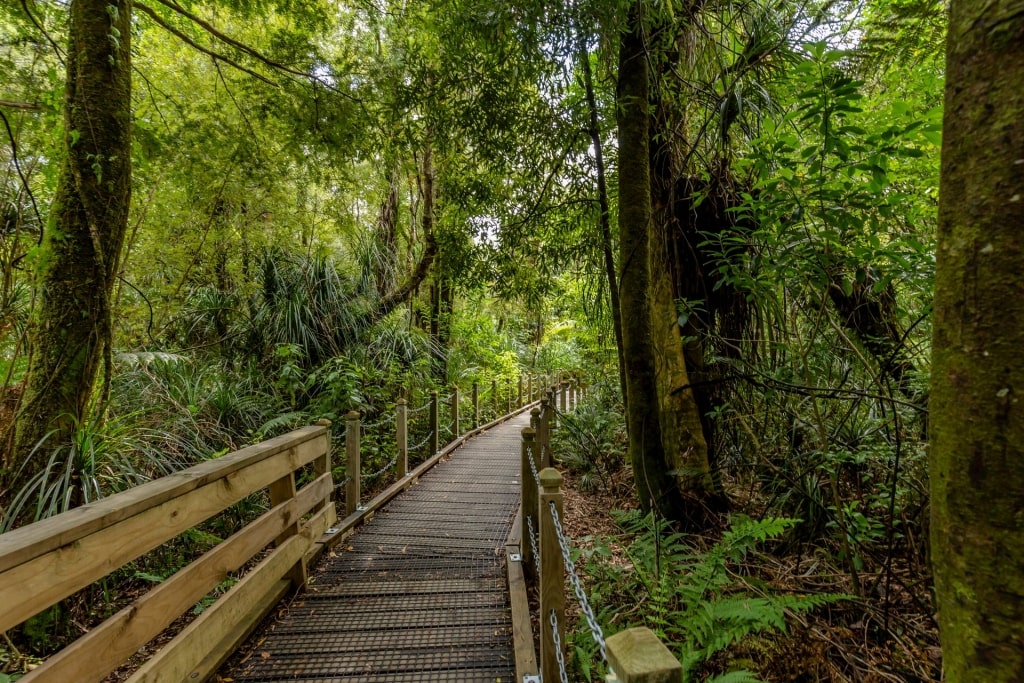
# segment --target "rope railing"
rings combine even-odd
[[[531,426],[522,430],[522,484],[522,524],[519,556],[526,581],[536,585],[540,601],[539,625],[541,629],[538,680],[568,682],[569,676],[565,661],[564,612],[567,579],[584,620],[607,668],[609,683],[643,683],[682,682],[682,666],[653,632],[645,628],[628,629],[606,638],[593,610],[572,556],[573,543],[563,526],[561,474],[552,467],[551,436],[560,416],[564,419],[576,407],[581,396],[579,385],[560,381],[554,387],[540,388],[541,406],[531,411]],[[532,387],[528,386],[528,396],[532,395]]]

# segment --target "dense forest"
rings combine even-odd
[[[1024,8],[1018,0],[574,0],[351,0],[10,0],[0,5],[0,534],[303,425],[358,410],[372,422],[399,398],[483,388],[497,415],[521,377],[572,376],[586,387],[586,398],[560,425],[552,448],[571,485],[574,531],[585,540],[578,560],[600,622],[615,629],[644,622],[669,643],[691,681],[1017,681],[1024,661],[1024,421],[1016,418],[1024,283]],[[144,586],[231,530],[224,520],[120,571],[119,579],[35,617],[0,642],[0,682],[11,681]],[[602,680],[585,623],[569,642],[578,680]]]

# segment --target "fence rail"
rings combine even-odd
[[[308,565],[320,552],[342,541],[352,530],[470,436],[506,418],[498,416],[489,425],[479,426],[478,403],[474,407],[474,429],[464,433],[460,423],[458,386],[445,398],[432,391],[427,403],[411,411],[404,397],[397,400],[394,414],[381,416],[372,424],[361,424],[360,413],[351,410],[345,417],[345,517],[340,521],[332,498],[336,488],[331,473],[331,429],[328,420],[279,436],[30,525],[0,535],[0,633],[10,629],[257,492],[266,491],[272,505],[268,511],[41,664],[20,681],[100,682],[223,582],[227,576],[259,557],[257,564],[133,674],[129,682],[205,681],[286,593],[306,586]],[[379,471],[362,475],[361,437],[365,431],[394,426],[395,456]],[[503,401],[510,407],[530,405],[542,394],[545,378],[528,374],[517,389],[508,382]],[[362,481],[393,470],[398,479],[363,507],[360,498]],[[426,437],[414,446],[408,446],[410,417],[427,411]],[[410,471],[408,454],[427,446],[426,460]],[[490,386],[494,413],[501,411],[498,382]],[[543,401],[552,406],[556,395],[548,390]],[[449,408],[450,421],[442,422],[442,408]],[[439,447],[445,431],[451,436],[446,446]],[[541,433],[550,439],[550,425]]]
[[[307,562],[316,554],[319,539],[337,518],[331,496],[329,425],[319,424],[283,435],[47,519],[0,535],[0,631],[5,631],[256,492],[268,489],[272,509],[150,591],[27,674],[21,681],[100,681],[225,579],[273,543],[274,550],[147,662],[128,680],[204,680],[288,590],[305,585]],[[314,478],[301,488],[296,487],[295,472],[311,464]]]

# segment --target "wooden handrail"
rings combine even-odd
[[[0,535],[0,631],[7,630],[258,491],[269,488],[273,508],[33,670],[21,681],[100,681],[241,566],[273,543],[276,549],[136,672],[131,681],[167,680],[169,670],[190,680],[203,680],[289,588],[304,586],[307,559],[316,541],[336,519],[331,492],[329,423],[300,429],[27,526]],[[315,477],[301,489],[296,487],[295,472],[311,464]]]

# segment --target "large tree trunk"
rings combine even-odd
[[[684,505],[667,470],[662,443],[652,335],[650,256],[651,208],[650,197],[650,171],[648,163],[648,113],[649,73],[640,15],[641,2],[630,6],[627,30],[620,35],[617,121],[619,140],[619,204],[620,272],[623,343],[623,356],[626,369],[628,449],[641,505],[645,511],[655,510],[671,519],[682,519]]]
[[[49,433],[48,446],[64,443],[78,421],[86,415],[101,364],[109,370],[111,335],[110,300],[126,231],[131,189],[130,108],[130,0],[75,0],[71,3],[64,118],[66,149],[51,216],[41,249],[37,285],[40,298],[30,331],[31,358],[24,395],[15,426],[14,442],[7,455],[8,483],[15,487],[42,469],[52,448],[32,449]]]
[[[953,0],[947,42],[946,92],[934,319],[930,425],[931,539],[946,681],[1018,682],[1024,665],[1024,492],[1024,368],[1024,296],[1024,140],[1024,14],[1018,1],[1004,0],[983,3]]]

